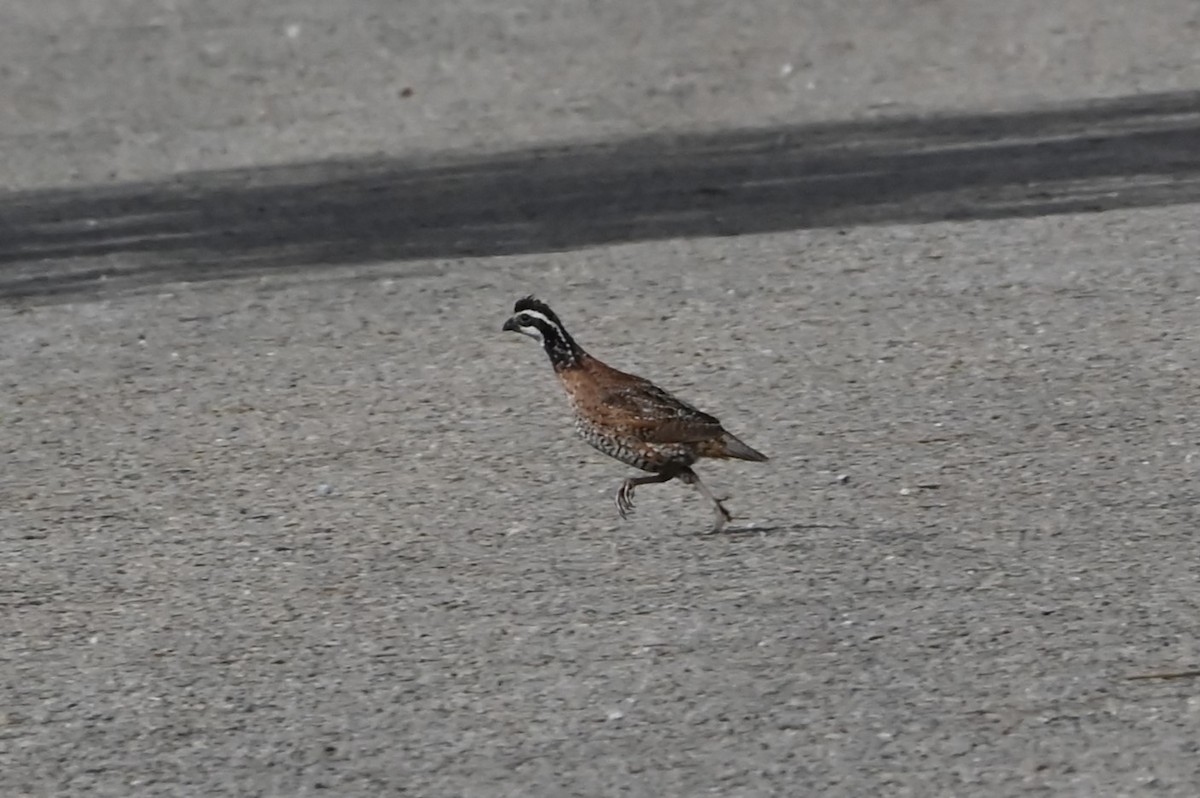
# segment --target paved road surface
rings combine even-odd
[[[931,2],[695,3],[359,4],[52,0],[0,7],[0,465],[0,794],[6,796],[597,796],[601,795],[1194,796],[1200,782],[1200,677],[1130,679],[1200,668],[1198,529],[1200,300],[1200,59],[1200,8],[1189,2]],[[532,291],[552,302],[586,347],[697,402],[774,460],[703,468],[739,519],[731,533],[707,536],[708,508],[678,484],[643,488],[634,521],[620,523],[610,499],[625,471],[574,440],[543,354],[498,330],[515,297]]]

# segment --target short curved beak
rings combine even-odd
[[[511,318],[507,319],[502,328],[502,331],[518,331],[518,326],[514,317],[509,317]]]

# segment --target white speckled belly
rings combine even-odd
[[[621,436],[606,428],[599,428],[578,414],[575,419],[575,427],[578,434],[585,442],[607,455],[636,468],[656,473],[669,465],[688,466],[695,462],[695,455],[686,444],[660,444],[647,442],[632,436]]]

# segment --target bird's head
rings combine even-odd
[[[503,331],[514,331],[533,338],[542,343],[556,368],[567,366],[577,362],[582,352],[571,337],[554,311],[545,303],[529,295],[517,301],[514,307],[513,314],[503,325]]]
[[[515,302],[513,314],[503,325],[503,331],[514,331],[534,338],[540,342],[545,342],[557,333],[561,336],[566,333],[560,320],[549,306],[530,295]]]

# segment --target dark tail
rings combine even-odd
[[[722,438],[722,442],[725,448],[727,457],[750,461],[762,462],[769,459],[767,456],[752,448],[730,433],[725,432]]]

